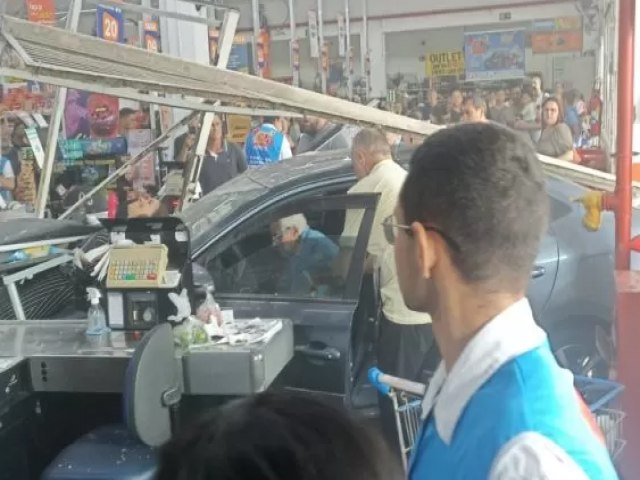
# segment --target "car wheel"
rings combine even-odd
[[[592,321],[573,321],[551,332],[550,339],[554,355],[561,366],[570,370],[576,375],[598,378],[607,378],[611,367],[608,362],[599,351],[596,340],[596,331],[599,324]]]

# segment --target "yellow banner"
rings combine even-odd
[[[449,52],[431,53],[426,56],[426,73],[427,77],[454,76],[462,75],[465,71],[464,58],[464,53],[461,51]]]

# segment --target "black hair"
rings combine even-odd
[[[482,110],[483,112],[487,113],[488,110],[486,102],[482,96],[478,94],[473,95],[465,98],[463,104],[471,103],[474,109],[478,110]]]
[[[441,130],[427,139],[414,153],[408,176],[401,192],[400,201],[407,225],[416,221],[438,227],[458,244],[459,248],[450,252],[453,263],[463,279],[470,283],[482,283],[505,292],[517,292],[526,287],[542,236],[546,229],[549,208],[542,168],[533,148],[515,133],[503,127],[489,123],[471,123]]]
[[[136,110],[126,107],[119,110],[119,118],[124,118],[128,116],[136,114]]]
[[[271,124],[273,125],[277,121],[279,117],[273,116],[264,116],[263,119],[263,123]]]
[[[343,409],[330,406],[311,396],[291,393],[266,392],[227,405],[207,415],[177,436],[161,449],[158,480],[401,480],[404,476],[376,433],[349,417]]]

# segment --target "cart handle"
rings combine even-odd
[[[368,372],[368,378],[371,384],[381,393],[388,396],[392,390],[398,390],[421,396],[425,395],[426,387],[424,384],[400,378],[385,374],[379,369],[376,367],[372,367]]]

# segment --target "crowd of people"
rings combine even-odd
[[[547,226],[549,209],[543,170],[531,143],[513,130],[491,122],[472,122],[439,131],[430,137],[414,152],[408,173],[393,161],[387,135],[378,129],[362,129],[353,140],[351,162],[358,181],[349,193],[375,192],[381,194],[367,250],[366,269],[378,271],[383,314],[379,335],[387,350],[378,349],[379,365],[389,373],[416,379],[431,341],[442,355],[422,402],[422,425],[414,446],[408,471],[403,474],[397,447],[389,435],[384,442],[378,433],[344,411],[302,394],[267,392],[223,406],[180,432],[161,450],[158,479],[272,480],[387,479],[451,479],[614,480],[618,478],[598,427],[574,387],[572,376],[556,363],[545,332],[535,322],[526,294],[531,269]],[[354,212],[347,212],[343,236],[348,233]],[[274,235],[282,233],[281,224],[272,226]],[[380,410],[385,424],[384,398]]]
[[[428,91],[424,102],[413,106],[407,113],[413,116],[438,125],[453,125],[464,122],[490,121],[510,127],[525,139],[531,142],[539,153],[568,161],[579,162],[576,149],[592,144],[591,139],[599,134],[599,119],[602,106],[598,90],[594,89],[591,98],[587,104],[583,95],[574,89],[565,90],[563,83],[557,83],[553,91],[544,91],[541,76],[531,76],[520,84],[510,88],[480,89],[464,94],[462,90],[456,88],[447,96],[443,96],[433,89]]]

